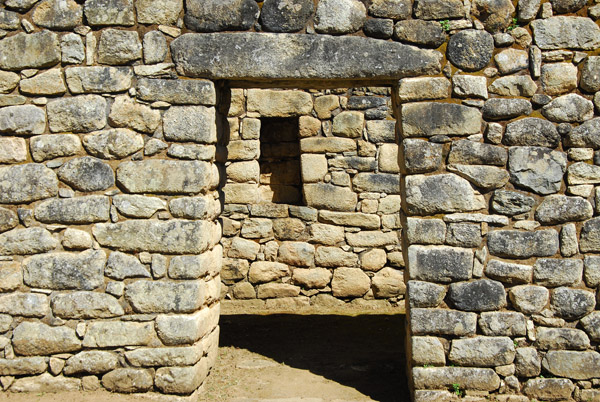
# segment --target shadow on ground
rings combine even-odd
[[[220,345],[246,349],[270,358],[291,367],[307,370],[331,380],[353,388],[377,401],[386,402],[402,402],[410,400],[405,370],[405,315],[365,315],[359,316],[274,314],[276,315],[232,315],[222,316],[220,321],[221,329]]]

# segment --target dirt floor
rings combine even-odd
[[[409,401],[405,372],[404,341],[404,315],[290,315],[286,314],[264,315],[239,315],[221,316],[221,334],[219,358],[201,392],[188,400],[196,402],[222,401],[233,402],[251,402],[268,400],[272,402],[320,402],[324,401],[349,402],[369,401],[398,402]],[[52,401],[113,402],[127,402],[163,399],[156,395],[118,395],[105,392],[24,395],[5,393],[0,393],[0,402],[48,402]]]

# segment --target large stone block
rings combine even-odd
[[[511,147],[509,151],[509,161],[508,166],[511,177],[511,182],[517,186],[531,190],[542,195],[546,195],[558,192],[562,183],[562,179],[566,169],[567,159],[564,153],[541,147]]]
[[[354,177],[352,181],[355,191],[364,192],[379,192],[389,194],[398,194],[400,191],[400,177],[398,174],[378,173],[359,173]]]
[[[540,378],[536,379],[531,379],[527,381],[523,389],[523,393],[529,397],[544,400],[560,400],[569,399],[575,387],[571,380],[564,378]]]
[[[488,245],[490,253],[501,257],[526,259],[533,256],[540,257],[547,257],[552,256],[558,252],[559,246],[558,232],[552,229],[542,230],[530,232],[526,232],[514,230],[501,230],[493,231],[488,234]]]
[[[65,375],[84,374],[101,374],[116,369],[119,365],[119,360],[116,354],[106,351],[83,351],[67,359],[63,372]]]
[[[47,364],[44,357],[20,357],[13,359],[0,359],[0,375],[7,376],[40,374],[45,372],[47,368]]]
[[[29,293],[22,293],[16,292],[0,296],[0,313],[4,313],[17,316],[32,317],[37,317],[41,318],[46,316],[50,310],[48,298],[46,295]]]
[[[23,261],[24,281],[28,286],[46,289],[54,289],[58,290],[67,289],[75,289],[92,290],[104,284],[103,277],[104,267],[106,260],[106,255],[104,251],[100,250],[88,250],[78,254],[66,253],[62,252],[37,255],[28,258]]]
[[[479,325],[484,335],[489,336],[525,336],[527,331],[526,324],[526,318],[523,314],[515,312],[485,312],[480,314]]]
[[[369,277],[359,268],[339,268],[334,270],[333,278],[331,284],[333,295],[336,297],[341,297],[345,298],[352,297],[361,297],[370,289],[371,281]]]
[[[141,280],[127,285],[125,291],[125,298],[131,305],[136,312],[143,313],[187,313],[196,311],[205,303],[205,287],[202,281],[168,282],[157,282]]]
[[[15,392],[42,394],[49,393],[72,392],[76,392],[81,391],[82,381],[78,378],[68,378],[60,376],[54,376],[48,372],[41,375],[33,377],[24,377],[16,379],[11,386],[11,392]]]
[[[247,109],[251,112],[258,112],[261,116],[268,117],[289,117],[309,114],[312,110],[313,106],[312,98],[310,94],[303,91],[293,91],[291,90],[279,91],[264,89],[248,89]]]
[[[206,1],[190,0],[186,0],[186,12],[184,20],[188,28],[200,32],[211,32],[235,30],[246,30],[252,27],[259,13],[258,7],[252,0],[231,0],[224,2],[213,0]]]
[[[138,259],[136,256],[123,253],[116,251],[112,251],[107,261],[105,271],[105,275],[112,279],[121,280],[134,277],[150,277],[148,270]]]
[[[584,350],[590,348],[590,340],[584,331],[578,329],[568,328],[558,328],[538,327],[536,330],[536,347],[545,350],[554,350],[569,349]]]
[[[424,103],[411,103],[402,106],[402,120],[403,134],[408,137],[415,137],[441,135],[467,135],[480,133],[481,129],[482,119],[481,112],[477,109],[457,104],[445,103],[426,102]]]
[[[218,229],[212,223],[205,221],[194,221],[178,220],[164,221],[152,220],[148,221],[138,220],[132,220],[111,224],[97,224],[93,227],[92,231],[96,239],[101,245],[111,247],[123,251],[143,251],[173,254],[200,254],[207,250],[213,236],[213,231]]]
[[[134,15],[134,8],[132,0],[86,0],[84,7],[84,12],[88,23],[92,26],[109,26],[114,25],[131,26],[135,24]]]
[[[511,263],[498,260],[490,260],[485,269],[486,275],[491,278],[508,284],[522,284],[531,282],[532,274],[533,270],[532,266],[528,265]]]
[[[123,315],[124,311],[117,299],[110,295],[102,293],[85,291],[81,291],[67,294],[59,294],[52,298],[52,310],[55,316],[67,319],[98,318],[109,318]]]
[[[0,133],[5,133],[15,135],[22,135],[41,134],[45,131],[46,125],[46,115],[43,109],[32,105],[18,105],[16,106],[10,106],[0,109]]]
[[[47,110],[49,126],[51,132],[71,132],[78,133],[99,130],[105,127],[107,119],[106,114],[106,100],[102,97],[98,95],[83,95],[79,96],[57,99],[49,102],[47,106]]]
[[[581,282],[583,270],[583,261],[578,259],[558,259],[540,258],[535,263],[533,269],[533,277],[534,283],[542,286],[551,287],[570,285],[576,285]]]
[[[467,336],[474,335],[477,327],[477,313],[464,312],[453,310],[449,310],[425,308],[413,308],[410,313],[410,318],[411,328],[413,335],[438,335]]]
[[[449,298],[456,308],[466,311],[491,311],[498,310],[507,305],[506,298],[506,293],[503,285],[499,282],[485,279],[468,282],[454,283],[450,285],[449,294]]]
[[[27,356],[48,355],[78,351],[82,348],[81,340],[77,336],[74,329],[64,326],[52,327],[42,323],[27,322],[23,322],[14,329],[12,342],[14,350],[18,354]]]
[[[7,262],[0,262],[0,292],[4,292],[16,290],[22,283],[21,263],[17,261],[11,261]]]
[[[572,49],[591,50],[600,46],[600,28],[590,18],[573,16],[557,16],[544,19],[534,20],[531,25],[535,43],[541,50]]]
[[[24,138],[9,137],[0,138],[0,163],[7,164],[22,162],[27,159],[27,147]]]
[[[161,341],[166,345],[176,345],[193,344],[207,335],[217,326],[219,318],[220,308],[218,303],[209,308],[204,308],[196,313],[191,315],[159,315],[156,320],[156,330]]]
[[[31,227],[33,228],[16,229],[0,234],[0,254],[5,255],[25,255],[42,253],[47,252],[57,247],[60,243],[46,229],[39,227]]]
[[[139,367],[148,367],[173,365],[178,366],[188,366],[193,365],[199,361],[204,352],[202,342],[200,342],[193,346],[185,347],[146,348],[141,348],[125,352],[126,359],[131,365]]]
[[[347,240],[348,244],[354,247],[381,247],[391,245],[397,245],[399,242],[398,233],[394,231],[387,232],[377,231],[362,231],[355,233],[347,232]]]
[[[213,107],[197,106],[175,106],[168,109],[163,116],[163,129],[165,138],[169,140],[202,143],[215,143],[217,139],[215,110]]]
[[[89,323],[83,342],[83,346],[89,348],[101,348],[131,346],[141,346],[149,344],[155,336],[154,327],[153,323],[122,322],[120,321],[98,321]]]
[[[327,247],[323,246],[317,248],[315,258],[316,265],[320,266],[333,268],[340,267],[355,267],[358,263],[358,258],[355,253],[345,251],[338,247]]]
[[[513,363],[516,354],[513,342],[510,337],[490,337],[478,336],[478,337],[463,339],[456,339],[452,341],[452,346],[448,357],[450,361],[461,366],[484,367],[494,367]]]
[[[200,255],[178,256],[172,258],[168,269],[169,277],[176,279],[195,279],[203,277],[208,273],[219,272],[221,271],[222,264],[223,250],[221,246],[217,245],[210,251],[208,251]]]
[[[193,366],[189,367],[162,367],[156,370],[155,381],[156,387],[165,393],[182,394],[190,394],[200,387],[207,376],[210,369],[207,358],[203,358]]]
[[[412,369],[415,388],[420,389],[428,389],[445,388],[452,389],[453,384],[459,384],[462,389],[470,390],[489,391],[495,391],[500,385],[500,379],[493,369],[489,368],[444,367],[432,367],[428,368],[416,367]]]
[[[0,167],[0,203],[9,204],[25,203],[55,196],[58,192],[58,181],[55,173],[51,170],[41,164],[25,164],[16,166]]]
[[[409,213],[421,215],[433,215],[442,212],[466,212],[481,209],[485,207],[485,201],[482,195],[475,192],[467,180],[453,174],[442,174],[433,176],[413,175],[406,177],[406,202]]]
[[[153,378],[150,370],[131,368],[118,368],[106,374],[102,378],[102,384],[108,391],[126,393],[141,392],[147,392],[153,387]]]
[[[82,197],[78,197],[62,199],[51,199],[38,204],[35,209],[35,216],[38,221],[46,223],[77,224],[93,223],[107,221],[110,214],[110,201],[108,197],[102,196],[86,196]]]
[[[575,320],[583,317],[593,311],[596,303],[594,293],[583,289],[573,289],[565,287],[556,288],[552,293],[550,304],[551,308],[557,316],[568,320]]]
[[[71,156],[83,151],[82,145],[79,136],[72,134],[46,134],[30,138],[30,149],[33,160],[37,162],[42,162],[46,160],[67,156]]]
[[[125,92],[131,87],[133,75],[131,68],[127,67],[112,67],[90,66],[88,67],[72,67],[65,70],[66,79],[69,89],[73,94],[90,93],[98,93]]]
[[[209,164],[205,162],[193,161],[151,160],[136,162],[127,162],[120,164],[117,170],[117,180],[128,192],[139,193],[182,194],[196,193],[204,190],[212,184],[212,170]]]
[[[41,68],[53,66],[59,62],[61,58],[59,42],[56,34],[49,31],[44,30],[31,34],[19,33],[4,39],[0,40],[0,68],[8,70],[21,70],[29,68]]]
[[[214,85],[211,81],[205,80],[183,80],[161,79],[154,79],[138,78],[136,89],[139,99],[146,101],[164,101],[173,104],[190,104],[213,105],[216,103],[216,94]]]
[[[350,212],[355,210],[357,201],[357,194],[347,187],[341,187],[330,184],[320,183],[316,183],[314,184],[307,184],[303,186],[305,198],[307,205],[319,209],[325,209],[337,211],[346,211]]]
[[[572,147],[600,149],[600,139],[596,134],[600,128],[600,118],[595,118],[590,120],[589,120],[574,128],[564,136],[563,143],[565,146]]]
[[[471,278],[473,266],[473,250],[460,248],[444,246],[428,246],[412,245],[408,247],[409,270],[409,277],[413,279],[445,283],[460,280],[467,280]]]
[[[341,79],[364,78],[393,79],[410,75],[435,74],[440,71],[440,60],[441,56],[439,52],[418,49],[397,43],[381,41],[374,39],[355,37],[336,37],[324,35],[306,35],[254,33],[220,33],[207,35],[191,34],[182,35],[171,43],[172,56],[180,74],[192,77],[243,79]],[[256,48],[264,49],[257,53]]]
[[[593,351],[587,351],[583,352],[577,351],[562,351],[549,351],[542,361],[542,367],[553,375],[561,377],[565,377],[577,380],[586,380],[600,377],[600,353]]]
[[[356,32],[362,27],[366,19],[366,8],[362,2],[354,0],[322,0],[318,5],[316,10],[314,26],[316,31],[320,33],[333,34],[344,34]]]

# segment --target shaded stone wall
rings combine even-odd
[[[370,88],[301,91],[253,89],[233,89],[228,119],[229,141],[222,157],[225,162],[224,208],[222,213],[224,260],[221,278],[227,299],[237,300],[236,306],[257,309],[299,310],[303,307],[373,309],[404,306],[404,262],[400,246],[400,190],[398,156],[390,88]],[[267,159],[272,153],[287,160],[273,165]]]
[[[0,296],[0,384],[7,391],[41,391],[103,387],[123,392],[156,390],[187,395],[199,387],[214,361],[217,343],[222,247],[219,215],[228,226],[224,233],[256,217],[245,202],[221,204],[235,194],[234,185],[253,186],[258,200],[270,197],[247,179],[233,183],[231,151],[258,153],[256,138],[244,138],[267,113],[233,113],[226,91],[216,91],[211,80],[233,80],[216,87],[247,88],[247,108],[253,86],[280,88],[391,87],[398,134],[398,169],[399,192],[407,301],[410,380],[415,401],[453,401],[595,400],[600,396],[598,221],[600,70],[599,4],[565,0],[539,1],[359,0],[228,0],[109,0],[105,1],[5,0],[0,9]],[[298,116],[301,158],[317,161],[306,173],[315,175],[315,183],[303,182],[303,205],[287,206],[287,219],[295,219],[293,208],[315,208],[324,216],[356,220],[371,207],[360,194],[373,192],[354,176],[350,186],[337,185],[335,190],[357,202],[331,205],[316,190],[332,186],[334,159],[319,143],[342,139],[322,131],[318,136],[302,138],[300,118],[307,122],[325,92],[302,92],[311,100]],[[351,140],[358,153],[369,137],[369,127]],[[356,226],[337,222],[335,231],[343,227],[348,247]],[[229,110],[230,119],[221,120],[219,105]],[[326,156],[328,173],[316,175]],[[366,275],[355,265],[351,275]],[[268,96],[280,107],[277,92]],[[364,236],[363,242],[375,241],[379,236]],[[230,248],[228,233],[222,244]],[[378,143],[379,156],[386,147]]]

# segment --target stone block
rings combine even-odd
[[[142,44],[136,31],[121,30],[109,28],[102,31],[100,37],[98,44],[98,62],[102,64],[115,65],[123,65],[142,58]]]
[[[16,290],[22,283],[22,278],[21,263],[16,261],[10,262],[0,262],[0,292],[4,292]]]
[[[31,68],[39,69],[40,68],[50,67],[56,64],[60,61],[61,57],[59,42],[56,34],[46,30],[39,32],[28,34],[22,32],[4,39],[0,40],[0,68],[7,70],[21,70]]]
[[[402,119],[403,134],[408,137],[415,137],[424,136],[428,137],[436,135],[463,135],[478,134],[481,130],[481,113],[476,109],[456,104],[427,102],[423,103],[411,103],[402,106]]]
[[[21,80],[19,85],[21,93],[34,96],[38,95],[63,95],[66,91],[66,87],[62,72],[60,69],[52,69],[38,74],[31,78]]]
[[[225,78],[230,79],[242,78],[271,79],[329,79],[342,78],[347,79],[376,76],[382,79],[402,78],[408,75],[437,74],[440,70],[440,54],[434,51],[417,49],[397,43],[351,36],[343,37],[336,37],[321,35],[306,35],[257,33],[218,33],[205,35],[183,35],[172,42],[171,47],[172,57],[180,74],[191,77]],[[290,66],[275,69],[273,65]],[[360,57],[347,57],[352,54],[360,54]],[[254,51],[258,48],[264,49],[259,54]]]
[[[164,135],[167,140],[203,143],[215,143],[217,139],[215,110],[213,107],[199,106],[175,106],[168,109],[163,116],[163,125]]]
[[[492,35],[482,30],[468,29],[459,32],[451,36],[448,42],[446,53],[449,61],[455,66],[465,71],[473,72],[483,69],[491,60],[494,48],[494,44]],[[444,9],[454,3],[454,9],[453,13],[461,15],[463,11],[462,6],[456,0],[442,3],[435,0],[426,0],[430,4],[443,4]],[[425,2],[419,2],[419,4],[425,4]]]
[[[303,288],[314,289],[321,289],[326,287],[330,282],[332,277],[332,273],[328,269],[322,268],[314,268],[310,269],[293,269],[292,279],[294,284],[302,286]]]
[[[134,8],[132,0],[86,0],[84,7],[84,12],[88,23],[92,26],[110,26],[114,25],[131,26],[135,24],[134,15]]]
[[[48,367],[44,357],[20,357],[13,359],[0,359],[0,375],[6,376],[23,375],[31,375],[44,373]]]
[[[485,269],[486,276],[510,285],[523,284],[531,282],[533,269],[532,266],[528,265],[506,262],[498,260],[490,260]]]
[[[279,262],[295,266],[305,267],[312,266],[314,262],[315,247],[309,243],[301,242],[282,242],[280,245],[277,258]]]
[[[472,277],[473,261],[473,250],[444,246],[430,246],[412,245],[408,247],[409,271],[409,275],[411,279],[415,279],[442,283],[460,280],[467,280]]]
[[[494,367],[513,363],[516,354],[513,342],[510,337],[504,337],[478,336],[478,337],[463,339],[457,339],[453,340],[448,358],[452,362],[462,366],[485,367]]]
[[[535,284],[547,287],[553,287],[569,285],[576,285],[580,283],[582,279],[583,269],[583,264],[582,260],[570,259],[555,259],[541,258],[536,261],[533,267],[533,280]]]
[[[68,378],[60,376],[55,377],[49,373],[45,373],[35,377],[25,377],[16,379],[11,387],[11,392],[36,393],[40,394],[47,393],[72,392],[77,392],[81,390],[81,380],[77,378]]]
[[[205,162],[193,161],[151,160],[136,162],[127,162],[120,164],[117,170],[117,180],[128,192],[137,193],[155,193],[178,194],[186,194],[200,192],[212,184],[212,171],[209,164]]]
[[[368,231],[360,231],[362,232],[352,233],[348,232],[346,235],[347,241],[350,246],[357,247],[381,247],[389,245],[397,245],[399,241],[397,232]]]
[[[205,303],[205,287],[202,281],[168,282],[158,282],[143,280],[139,280],[127,285],[125,289],[125,298],[131,305],[136,312],[143,313],[188,313],[196,311]]]
[[[103,129],[106,124],[106,100],[102,97],[98,95],[81,95],[73,97],[53,100],[48,103],[47,110],[49,127],[51,132],[69,132],[80,133]]]
[[[186,80],[156,79],[140,78],[137,82],[136,91],[139,98],[145,101],[162,101],[177,105],[182,104],[214,105],[216,102],[216,95],[214,85],[211,81],[205,80]],[[156,2],[152,1],[152,8],[156,7]]]
[[[207,335],[217,326],[218,322],[220,309],[218,304],[208,308],[204,308],[192,315],[159,315],[156,320],[156,330],[161,341],[166,345],[176,345],[193,344]]]
[[[117,299],[110,295],[101,293],[85,291],[80,291],[67,294],[59,294],[52,298],[52,310],[54,315],[61,318],[70,319],[103,318],[109,318],[123,315],[124,311]]]
[[[22,229],[14,229],[4,233],[0,234],[0,254],[7,255],[25,255],[42,253],[47,252],[57,247],[59,243],[46,229],[39,227],[33,227]]]
[[[412,351],[411,356],[413,366],[432,365],[436,366],[441,365],[445,365],[446,361],[445,351],[441,342],[438,338],[434,337],[415,336],[411,338]]]
[[[484,391],[495,391],[500,385],[500,379],[493,369],[489,368],[446,367],[434,367],[428,368],[416,367],[412,369],[415,386],[418,389],[433,389],[442,387],[452,389],[453,384],[460,384],[462,389]]]
[[[532,22],[531,25],[535,43],[541,50],[570,49],[579,49],[583,50],[594,49],[600,45],[600,28],[590,19],[585,17],[569,16],[557,16],[544,19],[540,19]]]
[[[316,249],[315,260],[316,265],[320,266],[333,268],[342,267],[356,267],[358,262],[358,258],[355,253],[345,251],[337,247],[331,247],[321,246]]]
[[[404,283],[404,275],[403,271],[388,267],[385,267],[377,272],[372,279],[372,287],[374,298],[381,298],[385,299],[400,296],[406,294],[406,286]]]
[[[65,156],[71,156],[83,151],[81,141],[77,135],[71,134],[44,134],[46,135],[32,137],[30,140],[30,148],[32,157],[34,161],[39,162]]]
[[[108,390],[112,392],[130,393],[139,392],[147,392],[153,387],[153,378],[150,370],[133,368],[118,368],[106,374],[102,377],[102,385]]]
[[[208,251],[200,255],[182,256],[176,256],[171,259],[168,271],[170,278],[179,279],[195,279],[203,277],[208,273],[221,271],[222,263],[223,250],[221,246],[217,245],[210,251]]]
[[[316,10],[314,27],[318,33],[333,34],[344,34],[356,32],[363,26],[366,19],[366,8],[360,1],[352,0],[324,0],[318,4]]]
[[[523,389],[524,394],[529,397],[544,400],[554,400],[569,399],[575,388],[571,380],[562,378],[541,378],[537,379],[531,379],[527,381]]]
[[[484,207],[484,201],[482,196],[475,193],[468,181],[453,174],[443,174],[431,176],[414,175],[406,177],[406,199],[408,210],[411,214],[427,215],[442,212],[466,212],[480,209]]]
[[[149,344],[155,335],[152,323],[120,322],[122,321],[100,321],[89,323],[83,341],[83,346],[87,348],[103,348],[129,346],[141,346]]]
[[[41,356],[78,351],[82,348],[82,344],[73,329],[64,326],[52,327],[42,323],[26,322],[22,322],[13,331],[12,345],[16,353],[25,356]]]
[[[119,367],[119,360],[117,355],[108,351],[83,351],[67,359],[63,372],[65,375],[84,374],[101,374],[115,369]]]
[[[157,370],[155,376],[155,381],[156,387],[164,393],[175,394],[190,394],[200,387],[207,376],[210,368],[208,364],[208,359],[204,358],[193,366],[189,367],[162,367]]]
[[[593,378],[597,378],[600,367],[600,353],[593,351],[569,351],[561,350],[559,351],[549,351],[542,361],[542,367],[553,375],[578,380],[587,380]]]
[[[9,137],[0,138],[0,163],[16,163],[25,161],[27,158],[27,149],[25,141],[23,138]]]
[[[0,295],[0,313],[4,313],[16,316],[33,317],[43,318],[49,313],[49,303],[47,295],[15,292],[5,295]]]
[[[560,96],[556,98],[542,108],[542,115],[553,122],[567,122],[571,123],[576,122],[583,122],[592,118],[594,109],[592,101],[588,100],[580,95],[573,93]]]
[[[527,232],[512,230],[499,230],[493,231],[488,234],[488,247],[491,254],[502,257],[527,259],[533,256],[540,257],[546,257],[551,256],[557,253],[559,248],[558,233],[552,229]]]
[[[180,220],[162,221],[152,220],[148,221],[136,220],[131,220],[112,224],[97,224],[93,227],[92,231],[97,241],[102,245],[114,248],[123,251],[143,251],[170,254],[200,254],[208,249],[212,236],[212,232],[218,228],[208,221],[192,221]],[[162,240],[156,243],[157,238]]]
[[[467,282],[454,283],[450,285],[449,294],[449,298],[456,308],[467,311],[491,311],[498,310],[506,305],[506,293],[503,285],[499,282],[485,279]]]
[[[538,327],[536,330],[536,348],[544,350],[568,349],[583,350],[590,348],[590,341],[586,333],[582,330],[570,328],[560,328]]]
[[[357,194],[347,187],[340,187],[329,184],[321,183],[315,184],[305,184],[303,187],[304,194],[307,205],[319,209],[324,209],[336,211],[346,211],[350,212],[355,210],[357,201]]]
[[[525,336],[527,332],[526,323],[526,319],[523,314],[515,312],[485,312],[480,314],[479,325],[484,335],[489,336]]]
[[[428,282],[411,280],[407,282],[408,298],[409,305],[414,308],[438,307],[446,295],[446,289],[444,286]]]
[[[249,112],[256,112],[265,117],[289,117],[310,114],[313,107],[312,97],[308,93],[301,91],[281,91],[257,89],[249,89],[248,94],[247,106]]]
[[[334,270],[333,278],[331,284],[332,291],[334,296],[343,298],[354,297],[361,297],[371,288],[371,280],[360,268],[338,268]]]
[[[518,310],[526,314],[531,314],[538,313],[544,309],[548,303],[549,297],[549,291],[545,287],[539,286],[520,285],[511,288],[509,292],[509,297],[514,307]]]
[[[91,290],[99,287],[104,283],[103,278],[104,266],[106,262],[106,255],[104,251],[100,250],[87,250],[78,254],[62,252],[43,254],[37,255],[27,258],[23,262],[24,281],[28,286],[46,289],[64,290],[65,289]]]
[[[257,287],[257,294],[258,298],[262,299],[266,299],[295,297],[300,294],[300,287],[291,284],[279,283],[268,283],[266,284],[262,284]]]
[[[318,223],[314,223],[309,227],[310,237],[311,241],[322,244],[327,245],[336,245],[341,242],[345,240],[344,228],[337,226]]]
[[[464,312],[453,310],[447,310],[427,308],[412,308],[410,315],[410,320],[413,335],[441,335],[464,336],[470,336],[475,334],[477,323],[477,313]]]
[[[109,219],[110,205],[110,201],[108,197],[102,196],[86,196],[63,199],[51,199],[38,204],[35,209],[35,216],[38,221],[46,223],[75,224],[79,224],[92,223],[106,221]]]
[[[32,105],[19,105],[17,106],[10,106],[0,109],[0,133],[8,133],[14,135],[24,135],[41,134],[45,131],[46,125],[46,115],[43,109]]]
[[[596,303],[596,301],[593,293],[589,291],[581,289],[573,289],[565,287],[556,288],[552,293],[550,303],[551,308],[557,316],[569,320],[579,319],[593,311]]]
[[[446,236],[446,226],[442,219],[426,219],[412,218],[408,217],[407,220],[406,232],[405,233],[409,244],[444,244]]]

